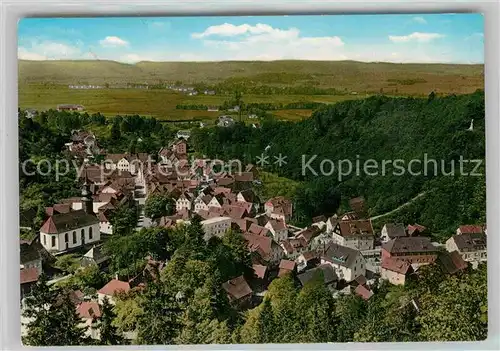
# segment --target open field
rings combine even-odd
[[[27,61],[19,60],[19,81],[20,85],[28,83],[79,84],[104,84],[147,83],[151,84],[180,81],[184,84],[209,84],[287,86],[307,86],[324,89],[333,88],[341,91],[365,93],[385,93],[407,95],[426,95],[433,90],[439,93],[468,93],[484,88],[484,65],[366,63],[350,61],[304,61],[298,60],[276,61],[235,61],[213,62],[140,62],[136,64],[126,64],[110,61]]]
[[[204,95],[190,96],[170,90],[160,89],[89,89],[85,90],[71,89],[64,85],[22,84],[19,88],[19,108],[34,108],[40,110],[55,109],[58,104],[70,103],[83,105],[89,113],[99,112],[108,116],[131,114],[151,115],[160,119],[174,119],[185,120],[196,119],[211,120],[216,118],[223,112],[215,112],[199,110],[190,110],[176,109],[176,105],[183,104],[221,105],[229,96],[208,96]],[[245,95],[243,99],[245,103],[257,102],[266,103],[286,103],[306,101],[332,103],[348,99],[360,98],[360,95],[266,95]],[[311,110],[284,110],[282,111],[274,111],[278,117],[286,119],[301,119],[300,116],[310,115]]]

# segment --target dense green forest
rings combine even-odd
[[[284,122],[266,119],[258,130],[240,123],[231,128],[197,129],[190,140],[196,150],[210,157],[257,161],[256,156],[268,155],[270,164],[263,168],[281,176],[302,182],[295,196],[295,221],[304,224],[313,216],[321,214],[332,214],[340,208],[345,210],[349,198],[361,195],[366,199],[370,215],[376,215],[388,212],[405,203],[421,192],[426,194],[385,219],[406,222],[417,222],[429,227],[438,238],[445,238],[460,224],[485,222],[485,186],[484,167],[485,145],[484,112],[484,92],[479,91],[468,95],[438,97],[432,93],[426,98],[392,98],[384,96],[375,96],[361,100],[347,101],[318,108],[309,119],[296,123]],[[482,165],[474,172],[480,176],[461,175],[459,162],[461,157],[465,160],[482,160]],[[411,171],[400,175],[395,162],[385,165],[385,176],[381,172],[383,160],[399,160],[406,166],[414,159],[421,160],[412,164]],[[353,166],[352,174],[339,176],[338,160],[350,160]],[[379,164],[378,174],[373,176],[373,169],[364,173],[363,166],[370,158]],[[319,171],[323,159],[333,160],[334,171],[325,166],[328,175],[323,177]],[[287,164],[280,167],[273,163],[273,157],[280,154],[287,156]],[[477,163],[464,163],[463,173],[471,174]],[[302,166],[317,154],[310,166],[319,176]],[[437,174],[433,161],[427,161],[427,175],[424,175],[424,160],[436,160]],[[454,162],[455,175],[447,175],[451,169]],[[361,165],[360,172],[356,172],[356,160]],[[468,129],[474,119],[473,130]]]

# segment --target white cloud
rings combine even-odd
[[[104,47],[118,47],[127,46],[128,44],[128,42],[116,36],[106,36],[105,38],[99,41],[100,45]]]
[[[282,30],[276,29],[266,24],[259,23],[254,26],[247,24],[235,25],[228,23],[223,24],[208,27],[204,32],[200,33],[193,33],[192,36],[194,38],[202,38],[215,35],[220,36],[235,36],[245,34],[257,34],[278,32]]]
[[[419,16],[415,16],[414,18],[413,16],[413,21],[420,24],[427,24],[427,22],[423,17]]]
[[[65,43],[50,41],[38,41],[34,40],[27,46],[20,46],[18,49],[18,59],[35,60],[54,60],[75,59],[84,58],[81,48],[79,46],[71,45]]]
[[[403,36],[395,36],[391,35],[389,36],[389,40],[395,43],[399,43],[412,42],[414,41],[419,42],[429,42],[435,39],[441,38],[445,36],[444,35],[437,33],[430,33],[414,32],[410,34]]]

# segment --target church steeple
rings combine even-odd
[[[85,178],[84,183],[82,187],[82,194],[81,192],[82,198],[81,197],[82,204],[82,208],[86,213],[90,214],[94,214],[93,207],[93,202],[92,193],[90,189],[90,182],[88,178],[87,170],[85,170]]]

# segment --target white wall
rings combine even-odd
[[[100,240],[100,231],[99,222],[91,226],[87,226],[66,232],[64,232],[57,234],[49,234],[40,232],[40,240],[43,246],[49,251],[56,252],[61,252],[73,248],[77,247],[82,246],[82,228],[84,232],[84,236],[85,244],[95,242]],[[92,239],[89,238],[89,228],[92,227]],[[52,245],[52,238],[55,238],[55,245]],[[66,247],[66,233],[68,238],[67,245]],[[74,242],[73,231],[75,234],[76,239]]]
[[[206,240],[210,239],[212,236],[216,236],[220,237],[224,235],[224,234],[231,226],[231,218],[225,217],[220,217],[216,220],[212,219],[206,220],[201,222],[201,224],[205,233],[204,238]]]

